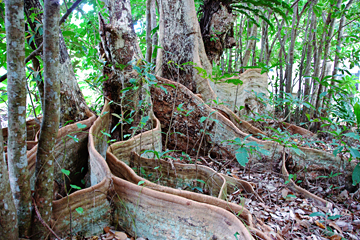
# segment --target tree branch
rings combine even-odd
[[[77,0],[67,11],[60,20],[59,22],[59,26],[60,25],[65,22],[65,21],[72,11],[79,5],[82,0]],[[43,43],[41,43],[38,48],[31,53],[25,60],[25,64],[29,62],[32,58],[36,56],[41,52],[42,52]],[[2,82],[6,80],[7,78],[7,73],[0,77],[0,82]]]

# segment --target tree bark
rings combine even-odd
[[[322,68],[321,74],[320,77],[320,81],[321,79],[322,81],[325,76],[327,68],[327,59],[329,55],[330,46],[334,28],[335,21],[335,17],[333,16],[331,10],[328,15],[328,18],[326,22],[328,23],[329,27],[327,30],[327,35],[325,41],[324,54]],[[317,94],[316,103],[315,107],[317,112],[319,112],[319,109],[321,101],[320,96],[323,91],[325,87],[323,84],[319,84],[319,86]],[[343,0],[338,0],[336,5],[336,9],[340,9],[342,1]]]
[[[234,15],[230,6],[231,1],[223,0],[205,0],[201,10],[202,14],[202,18],[200,20],[200,26],[203,42],[208,59],[210,63],[214,62],[219,63],[220,58],[223,53],[224,49],[231,48],[236,45],[234,37],[233,25],[236,19],[236,15]]]
[[[6,161],[4,157],[3,138],[1,124],[1,118],[0,121],[0,227],[1,225],[0,231],[0,235],[5,239],[17,239],[19,238],[17,213],[14,201],[11,190],[9,179],[9,175],[7,166]]]
[[[9,133],[8,142],[8,158],[10,183],[17,210],[18,217],[19,237],[29,236],[29,230],[31,222],[31,195],[26,149],[26,93],[25,56],[24,46],[25,42],[24,35],[25,35],[24,9],[23,0],[5,1],[6,13],[5,20],[7,47],[8,85],[8,100],[8,110],[9,114],[8,123],[8,129]]]
[[[57,78],[60,78],[61,86],[60,95],[61,107],[60,112],[61,110],[60,126],[62,126],[68,121],[80,121],[86,118],[86,114],[85,113],[88,108],[78,85],[73,69],[70,57],[68,54],[64,39],[60,30],[59,31],[59,37],[60,59],[59,72],[61,72]],[[31,21],[31,15],[34,14],[41,22],[43,18],[43,10],[39,0],[25,0],[25,13],[26,13],[29,25],[33,32],[35,32],[35,42],[38,47],[42,42],[42,37],[38,31],[36,31],[37,23]]]
[[[152,26],[151,19],[152,21],[151,14],[151,5],[154,0],[147,0],[146,3],[146,48],[147,46],[145,60],[148,62],[152,61],[151,60],[152,52],[152,43],[151,34]]]
[[[305,78],[304,89],[304,101],[309,101],[310,97],[309,95],[310,93],[311,88],[310,81],[310,74],[312,58],[311,59],[312,54],[313,42],[315,39],[315,33],[313,33],[313,31],[315,27],[316,16],[312,8],[315,3],[316,5],[316,0],[310,5],[309,13],[310,11],[311,13],[311,19],[307,46],[307,52],[305,69],[304,74]],[[308,113],[310,109],[305,106],[303,106],[302,116],[301,118],[303,122],[307,121],[306,113]],[[315,53],[316,49],[314,49]]]
[[[37,154],[36,165],[36,178],[34,199],[38,208],[43,221],[50,226],[52,211],[53,189],[54,173],[54,166],[55,162],[53,149],[58,132],[60,117],[60,96],[59,65],[59,15],[60,5],[58,0],[45,0],[44,5],[44,89],[44,117],[42,122]],[[38,218],[34,220],[34,239],[45,239],[48,231]]]
[[[247,66],[250,59],[251,54],[255,45],[256,41],[255,39],[249,39],[248,42],[244,55],[242,62],[242,66],[245,67]],[[249,38],[253,37],[257,37],[257,26],[254,22],[253,25],[250,32],[251,32]],[[255,21],[258,22],[259,18],[258,16],[255,16]]]
[[[193,64],[206,70],[208,74],[211,74],[212,67],[206,55],[203,43],[199,25],[197,21],[193,0],[183,0],[185,1],[172,0],[168,1],[162,0],[161,3],[162,7],[160,10],[159,42],[162,47],[159,51],[157,57],[157,72],[159,76],[169,79],[176,79],[182,84],[195,93],[200,93],[205,88],[204,85],[208,86],[208,80],[199,76],[196,69],[193,68]],[[215,99],[215,94],[211,94],[203,97],[206,98]],[[182,65],[182,64],[191,62],[191,64]]]
[[[343,38],[344,26],[346,18],[346,13],[352,4],[354,0],[350,0],[346,5],[343,11],[344,11],[340,19],[338,31],[337,44],[335,52],[334,67],[333,66],[332,77],[331,86],[334,86],[337,73],[338,73],[338,69],[340,61],[341,50]],[[328,104],[330,103],[332,96],[332,95],[329,91],[328,98]]]
[[[151,5],[150,9],[151,15],[151,30],[155,29],[157,26],[157,18],[156,9],[158,8],[157,5],[156,0],[151,0]],[[157,30],[153,35],[152,39],[153,51],[157,48],[153,47],[158,45],[158,35]],[[156,64],[156,57],[153,57],[152,55],[152,63],[155,64]],[[154,55],[154,54],[155,53],[151,54]]]
[[[138,133],[141,129],[132,130],[134,126],[138,126],[143,117],[148,117],[152,116],[151,100],[149,95],[148,82],[151,77],[148,71],[151,70],[143,66],[142,59],[142,55],[133,26],[132,20],[130,0],[123,0],[117,1],[113,0],[108,2],[108,7],[110,14],[110,23],[107,25],[100,14],[101,52],[105,54],[107,64],[103,70],[104,75],[109,79],[103,83],[104,94],[108,99],[114,101],[111,107],[111,113],[115,113],[112,118],[111,126],[113,137],[119,140],[123,140],[124,135]],[[144,124],[143,128],[150,128],[151,120]],[[131,120],[131,123],[126,124],[126,120]],[[121,116],[119,119],[116,115]]]
[[[297,27],[298,24],[296,24],[298,11],[298,4],[295,4],[293,11],[292,27],[291,36],[291,40],[286,62],[286,87],[285,92],[291,94],[292,94],[292,78],[294,55],[294,50],[296,37]],[[291,110],[291,106],[289,106],[285,108],[285,120],[290,123],[291,115],[290,117]]]

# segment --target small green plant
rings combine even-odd
[[[323,223],[324,223],[324,229],[325,227],[324,234],[330,236],[334,235],[333,230],[328,226],[327,225],[328,220],[334,220],[339,218],[343,216],[339,215],[332,215],[331,217],[330,213],[327,213],[325,214],[321,212],[314,212],[309,215],[311,217],[320,217],[320,219],[323,219],[318,222]]]
[[[290,183],[291,179],[292,180],[297,183],[301,183],[303,181],[299,180],[295,180],[297,179],[297,175],[295,174],[289,174],[287,182],[286,180],[285,183],[286,184]]]
[[[249,160],[249,152],[250,154],[255,151],[259,152],[263,154],[268,155],[269,153],[267,150],[260,148],[264,146],[262,145],[261,145],[254,141],[246,141],[247,138],[251,136],[252,135],[247,135],[242,141],[239,137],[233,140],[227,140],[227,143],[228,141],[230,145],[235,145],[240,147],[236,150],[236,153],[235,155],[238,162],[241,166],[245,167]]]

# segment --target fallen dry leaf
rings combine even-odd
[[[321,223],[319,221],[315,221],[315,224],[320,227],[320,228],[325,229],[325,226]]]

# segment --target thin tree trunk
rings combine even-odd
[[[331,12],[328,13],[328,17],[329,23],[328,21],[324,22],[324,24],[322,36],[319,44],[317,48],[317,44],[318,43],[314,42],[314,50],[316,53],[314,52],[314,64],[313,83],[313,88],[311,102],[312,105],[315,105],[317,97],[318,87],[319,84],[318,84],[316,80],[319,80],[321,58],[323,50],[323,45],[326,37],[327,29],[328,24],[330,24],[330,19]],[[311,117],[313,117],[314,112],[312,111]],[[325,58],[324,61],[326,61]]]
[[[24,47],[25,42],[24,2],[21,0],[14,0],[12,1],[5,1],[6,14],[5,19],[7,50],[8,84],[7,88],[8,94],[8,109],[9,114],[8,123],[8,129],[9,133],[8,140],[8,158],[10,183],[17,210],[18,217],[19,237],[29,236],[31,220],[31,195],[30,184],[26,151],[26,92],[25,55]]]
[[[288,93],[292,94],[292,76],[294,56],[294,49],[295,45],[296,33],[297,30],[295,26],[297,26],[296,22],[298,11],[298,4],[295,4],[293,12],[292,26],[291,39],[289,50],[287,58],[286,73],[287,71],[286,86],[286,90],[285,88],[286,93]],[[289,106],[285,108],[285,112],[286,122],[290,122],[291,117],[290,114],[291,109],[290,111],[291,106]]]
[[[232,49],[229,49],[228,52],[229,52],[228,67],[228,73],[231,73],[232,71]]]
[[[60,126],[62,126],[68,121],[80,121],[86,118],[86,111],[88,108],[85,100],[77,82],[74,72],[69,54],[68,54],[64,39],[60,30],[59,31],[59,37],[60,59],[59,72],[61,72],[58,77],[61,83],[60,97],[61,107],[60,112],[61,110]],[[39,0],[25,0],[25,11],[30,28],[35,32],[35,42],[38,47],[42,42],[42,36],[36,29],[37,23],[31,21],[31,15],[35,14],[37,18],[41,21],[43,20],[43,10]]]
[[[146,3],[146,46],[147,46],[145,58],[146,61],[149,62],[151,61],[152,51],[152,47],[151,30],[152,26],[151,21],[152,20],[151,15],[151,2],[156,0],[147,0]]]
[[[266,62],[266,58],[267,53],[266,49],[266,45],[268,38],[268,24],[264,21],[262,21],[262,32],[261,45],[261,49],[260,53],[259,62]],[[269,12],[267,17],[269,20],[271,14],[269,10]]]
[[[235,71],[239,71],[239,68],[242,64],[242,41],[243,27],[243,23],[244,19],[243,15],[241,15],[239,27],[238,35],[238,43],[235,50],[236,52],[236,56]]]
[[[281,48],[280,47],[279,58],[279,74],[280,78],[279,81],[279,102],[283,103],[284,91],[284,84],[283,67],[283,63],[282,54],[283,52]],[[277,112],[281,112],[283,115],[283,104],[280,104],[276,110]]]
[[[311,57],[312,55],[313,41],[317,41],[315,39],[315,33],[313,33],[313,29],[315,28],[316,15],[312,9],[313,4],[315,4],[317,0],[315,0],[311,6],[309,11],[311,11],[312,12],[311,21],[309,32],[309,37],[308,41],[307,50],[306,65],[304,74],[305,78],[304,91],[304,101],[309,101],[310,96],[309,96],[311,88],[310,81],[310,74],[312,58]],[[305,106],[303,108],[302,116],[302,120],[304,123],[307,119],[306,114],[310,111],[308,110],[310,109]],[[314,49],[314,52],[316,52],[316,49]]]
[[[298,93],[297,96],[299,100],[301,96],[303,89],[302,87],[303,83],[303,73],[305,57],[307,48],[310,44],[308,40],[309,38],[309,28],[311,32],[311,26],[310,28],[311,22],[312,6],[312,2],[309,8],[308,17],[305,34],[303,38],[303,44],[302,54],[300,62],[299,73]],[[300,106],[297,106],[295,116],[295,120],[297,125],[299,124],[301,120],[300,117]]]
[[[250,59],[251,54],[254,48],[256,41],[255,39],[251,39],[247,41],[249,42],[248,43],[246,49],[242,62],[242,66],[245,67],[247,66]],[[254,22],[253,25],[249,32],[250,32],[248,38],[253,37],[257,37],[257,26]],[[258,16],[255,16],[255,21],[258,22],[259,18]]]
[[[328,17],[327,21],[326,21],[329,25],[329,30],[328,28],[327,36],[325,40],[326,41],[324,51],[323,64],[321,73],[320,78],[321,81],[325,76],[327,68],[327,59],[329,55],[329,52],[331,44],[331,38],[333,34],[334,27],[335,21],[335,17],[333,17],[331,12],[330,10]],[[325,88],[323,84],[319,84],[319,86],[316,101],[316,106],[315,104],[316,111],[319,111],[320,103],[321,101],[320,96],[323,91],[324,87]],[[343,0],[338,0],[336,5],[336,9],[340,9],[342,1]]]
[[[59,13],[60,7],[59,0],[45,0],[44,4],[44,86],[45,90],[44,95],[44,117],[42,122],[37,154],[36,165],[35,201],[40,213],[42,220],[50,226],[50,222],[52,213],[53,187],[54,175],[54,166],[55,162],[53,150],[58,131],[60,118],[60,100],[59,96],[60,92],[59,69]],[[48,231],[37,218],[34,222],[34,239],[45,239]]]
[[[343,11],[339,24],[338,34],[337,41],[337,46],[335,51],[334,68],[333,66],[332,77],[331,86],[334,86],[337,73],[338,73],[338,68],[340,60],[341,48],[342,46],[344,26],[346,18],[346,13],[352,4],[354,0],[350,0],[346,5],[345,9]],[[333,95],[329,92],[328,97],[328,103],[329,105],[332,98]]]
[[[151,15],[151,30],[155,29],[157,26],[157,18],[156,11],[157,7],[156,0],[151,0],[151,5],[150,9]],[[158,35],[157,30],[153,35],[152,39],[153,51],[155,50],[154,46],[157,46],[158,44]],[[152,59],[152,63],[155,64],[156,64],[156,57],[153,57]]]
[[[17,213],[10,185],[9,179],[9,175],[7,166],[6,162],[4,158],[3,138],[1,124],[1,118],[0,120],[0,210],[0,216],[1,222],[0,235],[4,239],[17,239],[19,238]]]

